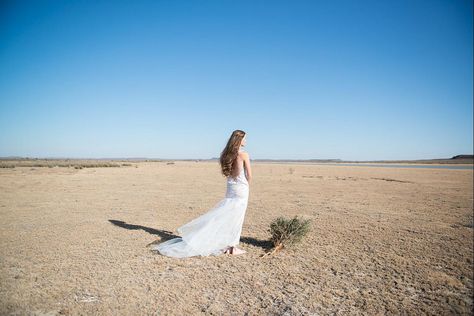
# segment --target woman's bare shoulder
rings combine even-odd
[[[249,154],[245,151],[239,151],[239,155],[241,158],[245,158],[249,157]]]

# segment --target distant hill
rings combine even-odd
[[[457,156],[454,156],[450,159],[474,159],[474,155],[455,155]]]

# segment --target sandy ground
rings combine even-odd
[[[0,256],[0,312],[9,315],[76,314],[91,315],[293,315],[348,314],[352,315],[419,314],[471,314],[473,306],[473,170],[418,169],[254,163],[249,202],[239,246],[249,252],[241,256],[195,257],[183,259],[167,258],[150,250],[149,244],[176,237],[174,229],[212,208],[225,195],[225,181],[216,162],[178,162],[174,164],[144,162],[121,168],[38,168],[22,167],[0,170],[0,215],[1,221]],[[298,246],[285,249],[274,257],[263,259],[259,257],[269,246],[269,223],[278,216],[295,216],[312,219],[312,230]]]

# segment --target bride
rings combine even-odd
[[[243,223],[248,203],[249,189],[249,183],[252,178],[249,155],[240,148],[246,145],[246,133],[241,130],[234,130],[220,156],[220,165],[222,174],[227,178],[227,188],[225,197],[206,213],[181,226],[177,229],[181,237],[172,239],[153,246],[151,250],[156,250],[163,255],[171,257],[181,258],[195,256],[204,256],[226,254],[238,255],[247,252],[236,247],[239,243]]]

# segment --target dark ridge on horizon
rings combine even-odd
[[[331,163],[403,163],[401,162],[410,163],[453,163],[474,164],[474,155],[462,154],[447,158],[424,159],[402,160],[353,160],[331,159],[251,159],[251,161],[258,162],[315,162],[322,163],[326,162]],[[158,161],[217,161],[219,158],[214,157],[209,159],[179,159],[157,158],[136,157],[126,158],[79,158],[57,157],[38,158],[34,157],[10,156],[0,157],[0,160],[77,160],[124,161],[149,162]]]

